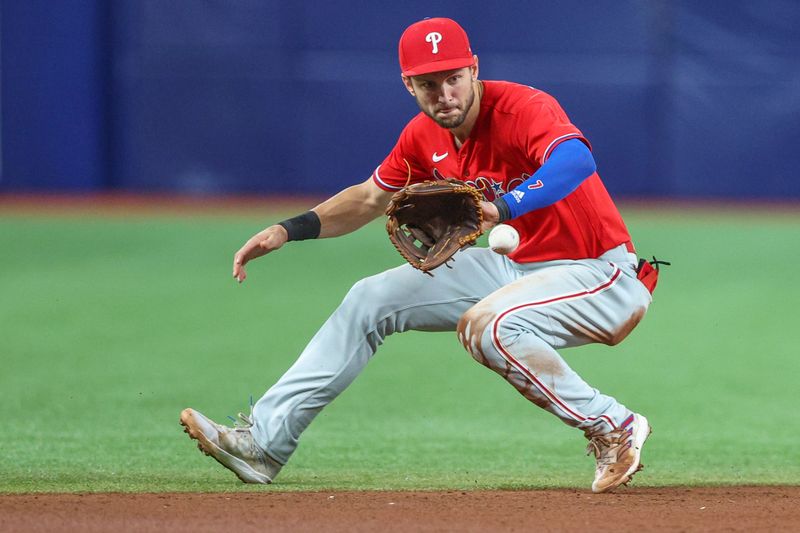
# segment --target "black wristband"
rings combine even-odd
[[[499,215],[499,223],[503,222],[510,219],[511,217],[510,209],[506,201],[501,197],[497,197],[492,203],[497,207]]]
[[[298,241],[318,238],[321,230],[321,223],[317,214],[312,210],[302,214],[277,223],[286,229],[289,241]]]

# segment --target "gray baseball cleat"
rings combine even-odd
[[[233,472],[245,483],[270,484],[283,466],[267,455],[255,442],[248,427],[252,425],[250,418],[240,414],[239,418],[245,422],[245,427],[228,427],[217,424],[194,409],[188,408],[183,410],[180,416],[180,423],[185,427],[184,432],[188,433],[191,438],[198,441],[198,447],[203,453],[212,457],[224,466]]]
[[[627,418],[619,428],[608,433],[591,438],[587,450],[587,455],[594,453],[597,462],[595,479],[592,485],[592,492],[597,493],[609,492],[620,485],[626,485],[632,478],[634,474],[644,468],[640,461],[642,447],[652,430],[647,420],[644,416],[634,413]]]

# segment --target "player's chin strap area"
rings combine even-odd
[[[637,278],[641,281],[651,294],[653,293],[657,284],[660,269],[660,265],[672,266],[670,262],[658,260],[654,255],[651,260],[640,259],[636,270],[637,274]]]

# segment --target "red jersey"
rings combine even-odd
[[[570,121],[558,102],[548,94],[530,87],[508,82],[483,81],[484,90],[477,119],[468,139],[457,149],[452,134],[421,112],[408,123],[392,151],[371,176],[379,187],[388,191],[399,190],[408,184],[433,179],[456,178],[478,189],[489,202],[519,186],[541,167],[558,144],[568,139],[577,138],[591,147],[580,131]],[[577,189],[560,201],[505,222],[518,230],[520,237],[520,246],[508,257],[517,262],[523,263],[563,259],[595,258],[623,243],[627,243],[631,251],[630,236],[618,211],[605,188],[598,174],[594,172]]]

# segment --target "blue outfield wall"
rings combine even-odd
[[[2,0],[2,174],[0,191],[77,192],[97,190],[215,193],[331,193],[367,177],[393,145],[402,127],[418,110],[400,82],[396,43],[405,26],[425,16],[452,16],[466,28],[480,60],[482,78],[515,80],[553,93],[591,141],[600,172],[613,194],[636,197],[800,199],[796,149],[800,136],[800,2],[789,0],[748,1],[626,0],[535,2],[419,1],[385,3],[361,1],[180,0],[94,1]]]
[[[92,191],[104,186],[109,173],[108,142],[109,127],[107,123],[109,82],[107,75],[106,47],[101,45],[106,35],[107,17],[102,3],[70,0],[48,2],[39,0],[2,0],[0,7],[0,100],[2,164],[0,190],[29,190]]]

